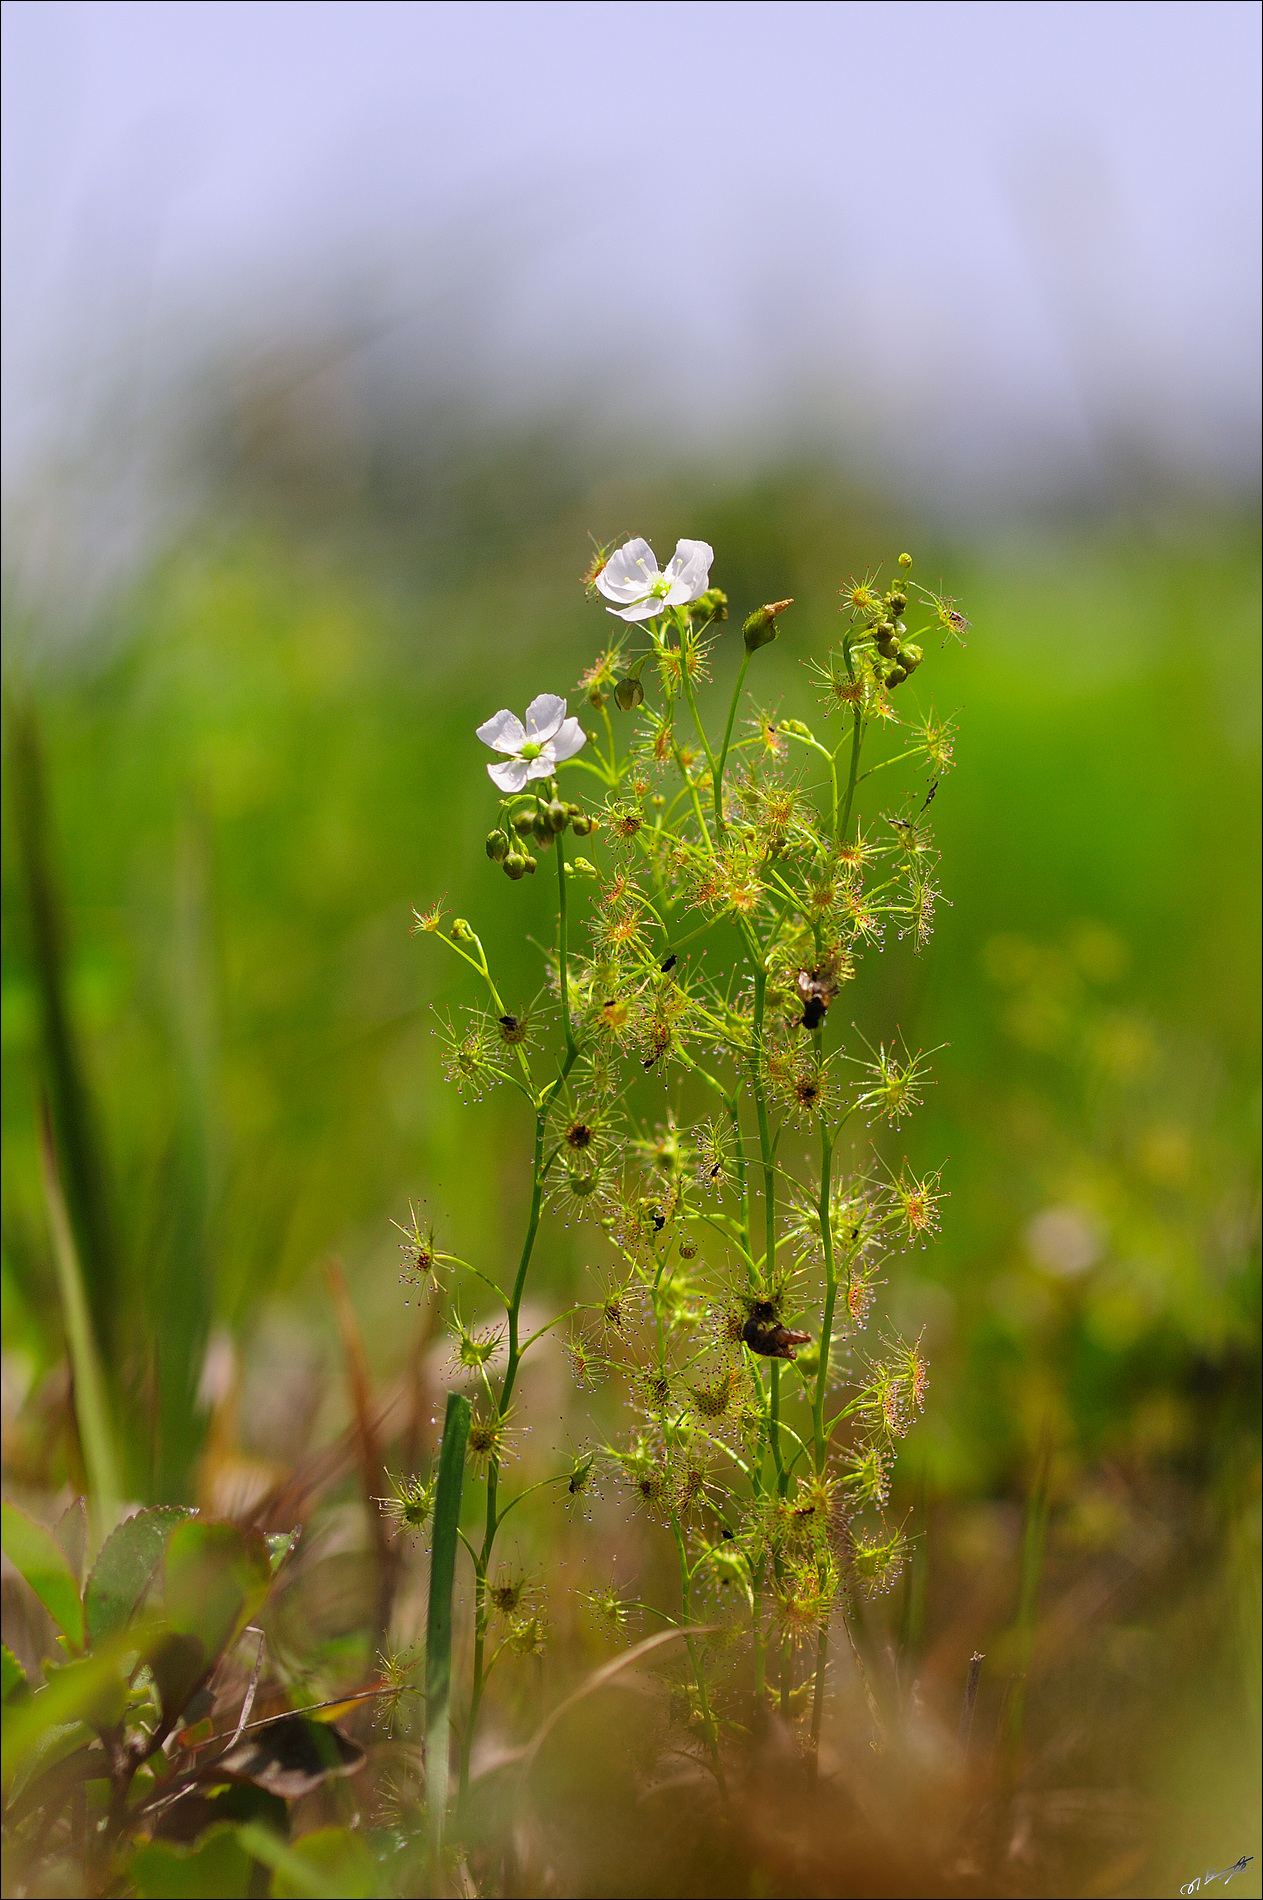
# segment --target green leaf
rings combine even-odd
[[[192,1848],[154,1841],[135,1848],[127,1868],[128,1882],[142,1900],[244,1900],[250,1891],[254,1860],[232,1823],[217,1824]]]
[[[86,1584],[84,1602],[89,1642],[93,1645],[125,1626],[134,1613],[163,1556],[171,1531],[192,1514],[184,1507],[164,1506],[140,1511],[120,1524],[103,1544]]]
[[[270,1890],[273,1896],[302,1896],[306,1900],[371,1900],[385,1892],[375,1863],[362,1837],[342,1828],[324,1828],[287,1845],[263,1828],[248,1824],[239,1828],[239,1838],[252,1854],[274,1870]]]
[[[230,1523],[193,1518],[180,1523],[169,1533],[164,1569],[166,1635],[153,1654],[152,1665],[165,1719],[174,1719],[264,1601],[272,1574],[267,1546],[261,1534]]]
[[[93,1723],[115,1721],[126,1704],[130,1675],[147,1654],[155,1633],[152,1626],[120,1633],[87,1658],[50,1672],[47,1683],[24,1702],[7,1707],[0,1753],[0,1779],[7,1790],[19,1771],[24,1771],[46,1745],[44,1739],[54,1728],[81,1722]]]
[[[89,1527],[86,1500],[81,1496],[75,1498],[63,1513],[53,1530],[54,1537],[67,1559],[77,1585],[81,1587],[89,1538]]]
[[[296,1900],[304,1896],[336,1894],[347,1900],[374,1900],[383,1890],[377,1865],[363,1837],[345,1828],[329,1827],[311,1833],[290,1844],[283,1861],[276,1855],[270,1893],[279,1900]]]
[[[7,1706],[12,1696],[15,1700],[23,1700],[27,1682],[25,1671],[15,1656],[6,1645],[0,1644],[0,1702]]]
[[[84,1645],[84,1617],[77,1584],[69,1564],[52,1533],[7,1501],[3,1501],[0,1511],[0,1536],[5,1554],[28,1583],[60,1628],[78,1649]]]

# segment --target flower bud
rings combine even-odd
[[[880,653],[887,659],[894,657],[897,649],[896,631],[893,625],[886,620],[877,624],[873,630],[875,642]]]
[[[536,846],[541,849],[551,848],[553,833],[545,808],[539,808],[534,815],[531,836]]]
[[[888,604],[892,613],[896,616],[901,615],[907,605],[907,595],[900,589],[892,589],[887,597]]]
[[[524,838],[530,834],[536,821],[534,811],[528,808],[518,811],[512,819],[512,828],[519,837]]]
[[[776,616],[793,604],[792,598],[766,604],[749,615],[743,625],[743,637],[746,648],[751,653],[774,640],[777,636]]]
[[[779,729],[811,741],[815,737],[808,727],[801,721],[794,719],[781,719],[779,723]]]
[[[570,821],[570,815],[566,805],[558,799],[553,799],[547,807],[545,815],[552,832],[556,834],[563,832]]]
[[[887,687],[894,687],[904,682],[908,676],[908,669],[897,660],[887,673],[886,678]]]
[[[503,862],[503,869],[506,875],[514,881],[518,881],[525,874],[527,861],[523,853],[515,849],[509,852]]]
[[[900,645],[900,661],[908,674],[914,671],[921,663],[924,657],[923,650],[920,646],[913,643]]]
[[[537,868],[537,860],[533,855],[527,854],[523,863],[526,872],[533,875]]]
[[[464,942],[473,941],[475,934],[472,928],[466,920],[458,917],[454,919],[451,928],[451,934],[453,939],[458,942]]]
[[[576,836],[588,836],[595,827],[596,821],[591,817],[581,813],[571,819],[572,828]]]
[[[644,702],[644,690],[638,678],[625,677],[616,683],[613,696],[617,707],[623,711],[631,711]]]
[[[700,616],[714,622],[724,622],[727,618],[728,597],[725,592],[717,587],[712,587],[690,604],[689,611],[692,616]]]
[[[913,563],[913,558],[910,553],[904,552],[898,556],[898,565],[905,569],[910,568]]]
[[[486,837],[486,849],[488,857],[494,862],[503,862],[509,850],[509,839],[503,831],[497,828],[492,830]]]

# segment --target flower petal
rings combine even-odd
[[[714,552],[710,545],[702,541],[682,539],[678,542],[676,552],[665,571],[672,584],[667,598],[668,604],[682,604],[695,599],[705,592],[709,583],[709,571],[714,559]]]
[[[635,537],[614,552],[596,579],[596,587],[608,599],[625,603],[642,599],[659,571],[657,560],[644,538]]]
[[[490,764],[486,768],[489,776],[499,789],[507,793],[516,793],[524,788],[529,774],[527,763],[519,759],[508,759],[500,763]]]
[[[526,781],[550,777],[554,769],[554,763],[551,754],[551,745],[545,747],[540,757],[525,763],[525,771]]]
[[[576,716],[568,717],[544,749],[554,762],[559,763],[575,755],[587,743],[587,735]]]
[[[506,709],[502,709],[476,729],[476,736],[486,744],[496,750],[507,753],[516,753],[526,741],[526,731],[516,715]]]
[[[534,743],[546,742],[559,729],[566,714],[567,704],[565,699],[554,694],[541,694],[534,699],[526,709],[525,726],[527,738]]]
[[[663,612],[669,603],[668,599],[651,597],[646,599],[638,599],[633,604],[623,607],[614,606],[607,608],[607,612],[614,614],[629,622],[641,621],[657,617]]]

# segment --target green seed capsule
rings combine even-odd
[[[516,881],[520,880],[526,872],[527,860],[524,854],[517,850],[513,850],[508,853],[503,862],[503,869],[505,873],[511,880]]]
[[[639,679],[627,677],[616,682],[613,696],[617,707],[623,711],[630,711],[639,706],[644,701],[644,690]]]
[[[576,836],[589,836],[595,827],[595,820],[589,816],[581,814],[572,818],[572,828]]]
[[[528,874],[535,874],[537,867],[537,859],[532,855],[528,854],[525,858],[525,869]]]
[[[778,633],[776,616],[793,602],[789,599],[774,603],[767,603],[750,614],[742,625],[743,638],[747,651],[751,653],[775,640]]]
[[[555,835],[563,832],[570,820],[570,814],[566,805],[558,799],[553,799],[546,809],[546,817],[551,830]]]
[[[530,834],[535,822],[535,815],[533,810],[525,809],[517,812],[512,819],[513,829],[518,836],[523,838]]]
[[[506,834],[500,829],[493,829],[486,838],[486,849],[488,857],[494,862],[503,862],[509,850],[509,840]]]
[[[924,656],[922,648],[914,643],[901,644],[900,653],[901,663],[909,674],[913,671],[922,663]]]

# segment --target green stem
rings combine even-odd
[[[705,1681],[694,1639],[686,1634],[685,1641],[696,1684],[706,1738],[711,1755],[713,1768],[722,1799],[726,1806],[728,1797],[716,1730]],[[682,1623],[686,1627],[692,1622],[691,1607],[691,1579],[681,1527],[677,1515],[672,1512],[671,1523],[676,1547],[681,1579]]]
[[[718,761],[713,764],[713,785],[717,829],[722,838],[724,831],[722,800],[723,775],[738,707],[751,657],[751,650],[745,649],[729,708],[723,741]]]
[[[811,1727],[812,1771],[818,1773],[819,1746],[823,1712],[825,1682],[828,1653],[828,1632],[826,1627],[821,1627],[818,1636]]]
[[[558,871],[559,905],[559,984],[564,1035],[567,1054],[572,1057],[577,1052],[571,1022],[568,983],[568,949],[566,867],[563,842],[564,834],[557,834],[555,841]]]
[[[835,835],[839,843],[847,837],[857,781],[858,766],[862,739],[862,722],[861,713],[858,707],[854,710],[850,764],[845,803],[840,827]]]
[[[687,662],[687,655],[682,641],[680,651],[682,685],[696,732],[705,753],[713,775],[716,768],[716,762],[698,712],[690,674]],[[722,827],[722,815],[717,813],[719,820]]]
[[[764,1233],[763,1283],[768,1294],[773,1290],[776,1259],[775,1162],[762,1077],[767,971],[760,956],[755,966],[754,1019],[754,1044],[751,1061],[751,1085],[755,1103],[759,1135],[765,1216]],[[779,1494],[785,1495],[788,1487],[788,1475],[784,1468],[780,1443],[780,1362],[772,1360],[769,1371],[768,1442],[776,1474]]]
[[[436,1494],[427,1627],[426,1664],[426,1765],[432,1871],[437,1879],[446,1815],[450,1729],[452,1598],[465,1454],[470,1418],[470,1404],[463,1395],[448,1392]],[[467,1780],[467,1750],[462,1748],[461,1783],[462,1794]]]
[[[819,1363],[813,1409],[813,1450],[817,1473],[824,1472],[828,1441],[824,1428],[824,1414],[828,1385],[832,1330],[837,1290],[837,1281],[830,1208],[833,1143],[827,1126],[822,1120],[820,1183],[818,1207],[825,1273],[825,1298],[819,1348]]]

